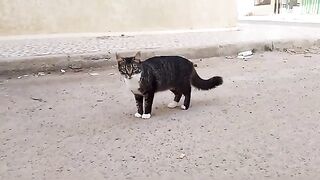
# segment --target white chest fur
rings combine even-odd
[[[136,94],[140,94],[142,93],[138,90],[140,87],[140,83],[141,73],[133,75],[131,79],[124,78],[128,89],[134,93]]]

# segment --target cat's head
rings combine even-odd
[[[128,79],[131,79],[133,75],[141,73],[141,54],[139,51],[135,56],[131,57],[122,57],[118,54],[116,54],[116,58],[118,63],[118,69],[121,75]]]

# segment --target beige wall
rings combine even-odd
[[[28,34],[53,33],[99,32],[140,31],[161,30],[190,29],[228,27],[236,26],[236,7],[235,0],[0,0],[0,35]]]

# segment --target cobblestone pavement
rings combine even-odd
[[[273,25],[245,24],[240,24],[238,30],[227,31],[195,32],[173,33],[145,35],[134,35],[112,36],[105,35],[82,37],[63,37],[50,38],[50,36],[39,38],[18,39],[14,38],[0,38],[0,59],[41,56],[54,55],[97,53],[112,52],[126,50],[143,50],[162,49],[185,48],[191,48],[215,45],[227,45],[236,42],[254,42],[270,40],[293,39],[303,38],[320,39],[320,32],[317,28],[307,27],[297,27]]]

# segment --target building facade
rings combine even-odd
[[[110,32],[143,31],[151,31],[193,29],[218,28],[235,27],[237,20],[237,10],[235,0],[138,0],[0,0],[0,35],[40,34],[61,33]]]

